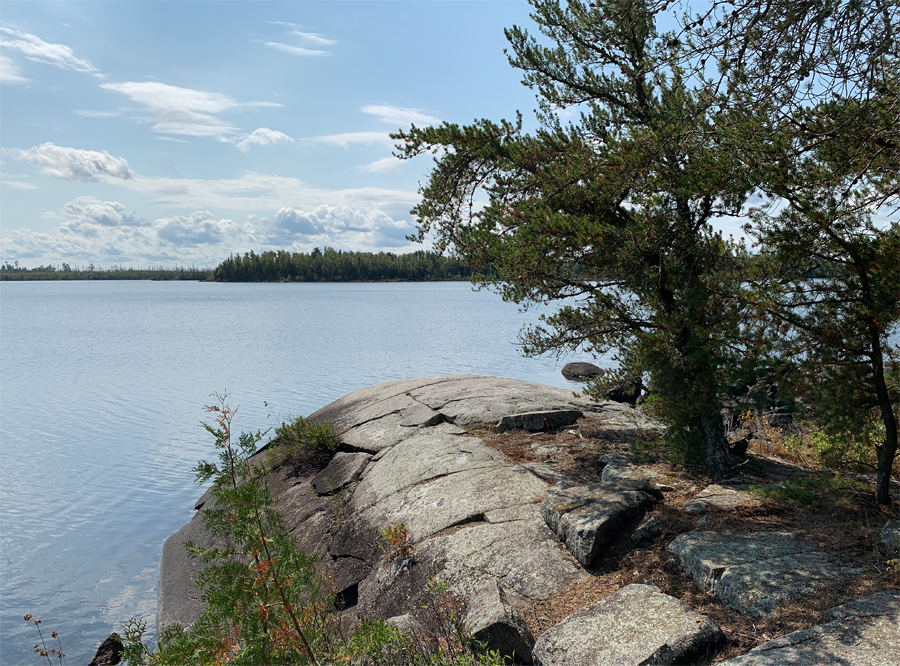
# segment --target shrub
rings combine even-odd
[[[333,454],[340,444],[340,438],[337,430],[331,423],[316,423],[299,416],[295,420],[288,422],[283,422],[275,430],[275,434],[270,451],[270,463],[277,464],[296,459],[307,453]]]

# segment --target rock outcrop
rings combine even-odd
[[[845,574],[854,573],[833,557],[817,550],[814,545],[790,533],[766,532],[738,534],[692,531],[679,536],[669,544],[669,548],[693,580],[703,589],[715,595],[724,606],[744,615],[760,618],[770,615],[780,604],[806,596],[826,586],[841,582]]]
[[[475,638],[517,663],[571,666],[708,663],[724,640],[719,627],[707,617],[653,585],[617,579],[617,592],[598,594],[591,576],[605,576],[608,563],[639,554],[635,562],[666,549],[675,557],[661,568],[679,579],[668,591],[690,586],[689,577],[741,620],[770,617],[785,602],[804,598],[857,572],[791,532],[685,531],[705,521],[712,526],[725,516],[696,514],[754,507],[760,501],[744,492],[722,486],[709,486],[682,505],[685,495],[700,489],[663,464],[649,470],[617,446],[593,448],[592,442],[625,442],[656,437],[661,429],[638,408],[575,397],[571,391],[512,380],[465,375],[390,382],[351,393],[310,415],[311,422],[332,422],[341,434],[341,449],[329,459],[309,456],[286,462],[265,477],[288,530],[302,550],[319,556],[319,568],[337,597],[343,627],[349,629],[361,618],[382,619],[407,631],[428,632],[415,612],[432,599],[435,581],[465,600],[465,619]],[[782,637],[727,663],[737,666],[831,663],[865,666],[900,663],[896,592],[876,595],[834,608],[823,625]],[[183,543],[218,547],[204,528],[201,511],[216,502],[209,491],[197,501],[195,517],[164,544],[160,572],[158,630],[177,622],[189,626],[202,612],[201,592],[193,585],[203,564],[187,555]],[[768,479],[792,478],[809,470],[750,457],[741,474]],[[567,609],[542,626],[535,619],[540,608]],[[409,537],[401,547],[384,537],[386,527]],[[885,546],[896,543],[895,520],[885,528]],[[578,595],[591,588],[589,601]],[[560,622],[563,613],[580,608]]]
[[[839,664],[843,666],[891,666],[897,664],[900,653],[900,592],[893,590],[875,594],[837,607],[828,612],[826,624],[791,633],[763,644],[740,657],[723,662],[721,666],[820,666],[826,664]]]
[[[571,391],[512,380],[467,375],[392,382],[356,391],[309,416],[312,421],[333,423],[341,433],[342,449],[324,468],[295,468],[288,464],[270,473],[267,480],[290,531],[305,551],[319,554],[321,568],[346,606],[343,612],[349,623],[357,617],[389,619],[405,615],[422,603],[433,580],[445,581],[452,590],[470,599],[471,618],[479,636],[495,648],[515,653],[519,660],[529,659],[533,640],[519,612],[531,602],[546,600],[589,575],[547,526],[538,506],[555,484],[530,468],[508,462],[500,453],[463,429],[470,424],[497,424],[502,418],[537,412],[568,415],[568,423],[579,416],[593,428],[626,438],[658,430],[654,422],[633,408],[574,397]],[[159,627],[176,622],[189,626],[202,610],[199,591],[192,586],[200,566],[184,552],[184,540],[211,546],[199,512],[190,523],[165,542],[161,565]],[[392,524],[407,525],[411,555],[404,558],[387,557],[380,531]],[[197,508],[210,499],[204,495]]]
[[[604,599],[579,610],[545,633],[538,639],[534,651],[535,661],[544,666],[634,666],[696,663],[713,654],[716,646],[724,640],[724,635],[716,624],[687,605],[651,585],[631,584]]]

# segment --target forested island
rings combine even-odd
[[[467,280],[471,275],[471,270],[454,257],[443,256],[433,252],[421,251],[405,254],[358,252],[345,252],[327,247],[322,252],[318,247],[309,253],[291,253],[283,250],[266,252],[259,254],[252,252],[230,256],[213,270],[212,279],[216,281],[237,282],[297,281],[306,282],[393,281],[430,281]]]

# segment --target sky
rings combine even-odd
[[[505,58],[503,27],[529,24],[527,3],[521,0],[318,2],[131,2],[3,2],[0,6],[0,261],[19,261],[21,265],[213,266],[233,252],[277,250],[306,251],[327,246],[342,250],[406,252],[424,248],[405,239],[416,227],[410,211],[433,163],[430,155],[403,162],[393,157],[389,133],[414,125],[510,118],[521,109],[529,126],[537,102]]]

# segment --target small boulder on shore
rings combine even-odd
[[[582,362],[572,362],[565,365],[561,372],[565,378],[574,381],[583,381],[603,375],[605,371],[592,363]]]

